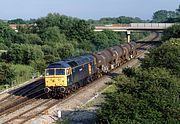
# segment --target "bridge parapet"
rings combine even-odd
[[[147,31],[162,31],[167,28],[175,24],[176,23],[131,23],[129,24],[112,24],[101,26],[95,26],[95,30],[93,31],[101,31],[105,30],[120,31],[129,31],[127,30],[134,31],[144,31],[142,30]]]
[[[176,23],[132,23],[128,24],[113,24],[101,26],[95,26],[95,30],[93,31],[97,31],[110,30],[120,32],[127,32],[127,41],[130,42],[130,36],[131,32],[136,31],[156,31],[161,32],[167,28],[175,24]]]
[[[175,24],[173,23],[130,23],[130,27],[152,27],[156,28],[157,27],[163,28],[167,28]]]

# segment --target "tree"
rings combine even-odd
[[[89,24],[84,20],[75,20],[73,24],[71,29],[68,31],[67,36],[71,38],[72,39],[70,40],[75,39],[80,42],[83,42],[85,40],[91,40],[93,36],[93,32],[94,33],[92,28],[91,28],[90,24]]]
[[[136,23],[145,22],[140,19],[141,18],[135,17],[136,18],[122,16],[118,18],[117,17],[117,22],[123,24]]]
[[[2,42],[7,45],[11,42],[14,41],[14,37],[16,36],[16,32],[8,26],[8,24],[4,22],[0,21],[0,42]]]
[[[103,49],[109,47],[108,40],[109,42],[109,40],[105,33],[103,32],[98,32],[94,34],[96,35],[95,36],[93,40],[93,45],[94,43],[96,47],[96,51],[97,49],[98,51]]]
[[[37,71],[41,73],[42,75],[44,72],[44,71],[47,66],[44,60],[43,59],[39,60],[41,59],[36,59],[38,60],[31,61],[30,65]]]
[[[163,33],[163,35],[162,40],[165,41],[170,39],[171,38],[180,38],[180,24],[176,24],[166,29]]]
[[[142,66],[143,68],[156,67],[160,67],[165,68],[170,70],[173,74],[180,75],[180,39],[170,39],[172,40],[168,41],[159,47],[157,48],[152,49],[148,55],[147,53],[147,55],[144,60],[143,59]]]
[[[180,88],[179,90],[180,83],[178,78],[170,74],[166,69],[156,68],[150,68],[146,70],[140,68],[135,70],[129,77],[125,76],[120,76],[115,79],[115,84],[117,88],[115,92],[107,94],[106,101],[102,106],[102,107],[98,113],[99,118],[101,123],[106,123],[121,124],[125,123],[130,124],[142,123],[146,124],[148,123],[150,124],[155,123],[159,124],[164,123],[178,123],[180,120],[179,115],[180,117],[180,109],[179,102],[180,104],[179,94]]]
[[[169,18],[176,18],[177,16],[176,12],[174,11],[160,10],[158,11],[156,11],[153,15],[153,20],[151,21],[156,22],[167,22]]]
[[[180,15],[180,4],[178,9],[176,9],[176,11],[179,17]]]
[[[6,60],[7,62],[11,62],[17,64],[30,64],[31,62],[32,61],[43,60],[44,56],[43,51],[42,53],[41,47],[36,45],[22,44],[21,45],[17,44],[13,44],[9,50],[8,49],[7,53],[3,53],[2,55],[2,59]]]
[[[111,47],[118,44],[119,46],[119,44],[124,42],[123,41],[121,38],[118,34],[118,33],[108,30],[104,30],[106,31],[103,31],[106,35],[108,38],[108,43],[110,47]]]
[[[26,34],[28,42],[31,44],[42,45],[44,44],[40,37],[36,34]]]
[[[42,34],[41,37],[45,42],[46,40],[47,44],[52,43],[61,42],[62,43],[66,42],[66,36],[63,34],[61,34],[59,28],[56,26],[52,27],[48,27]]]
[[[9,20],[8,23],[11,24],[26,24],[26,20],[25,22],[23,19],[17,18],[19,19]]]
[[[74,55],[74,48],[72,44],[67,43],[60,46],[59,44],[59,47],[57,49],[58,54],[60,58],[64,59],[70,57]]]
[[[8,50],[8,48],[5,44],[1,43],[0,44],[0,50]]]
[[[3,63],[0,63],[0,84],[7,84],[11,85],[12,83],[15,79],[15,74],[14,69],[11,68],[11,65]]]

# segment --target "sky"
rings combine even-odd
[[[35,19],[46,16],[49,13],[57,13],[69,16],[76,17],[83,19],[98,19],[104,17],[117,17],[122,16],[139,17],[143,19],[151,19],[154,12],[158,10],[170,10],[175,11],[173,10],[177,9],[180,4],[180,0],[0,0],[0,19],[6,20],[20,18],[28,20],[29,18]]]

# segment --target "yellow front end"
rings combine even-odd
[[[67,78],[66,71],[67,69],[52,68],[48,69],[46,69],[45,72],[46,76],[45,74],[45,87],[50,87],[63,86],[67,86],[68,82],[67,84]]]

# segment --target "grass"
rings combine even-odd
[[[19,84],[24,82],[27,81],[32,78],[33,74],[35,71],[31,66],[16,64],[18,65],[12,65],[12,69],[16,70],[15,71],[16,76],[15,83],[15,84]]]
[[[0,84],[0,90],[5,90],[3,89],[10,88],[11,86],[15,86],[25,82],[33,78],[31,77],[33,76],[37,76],[37,73],[34,72],[36,72],[33,67],[27,65],[13,64],[12,63],[11,68],[14,70],[15,74],[15,79],[12,83],[8,85]]]
[[[111,93],[116,91],[116,87],[115,84],[113,84],[109,85],[107,88],[106,87],[102,93]]]

